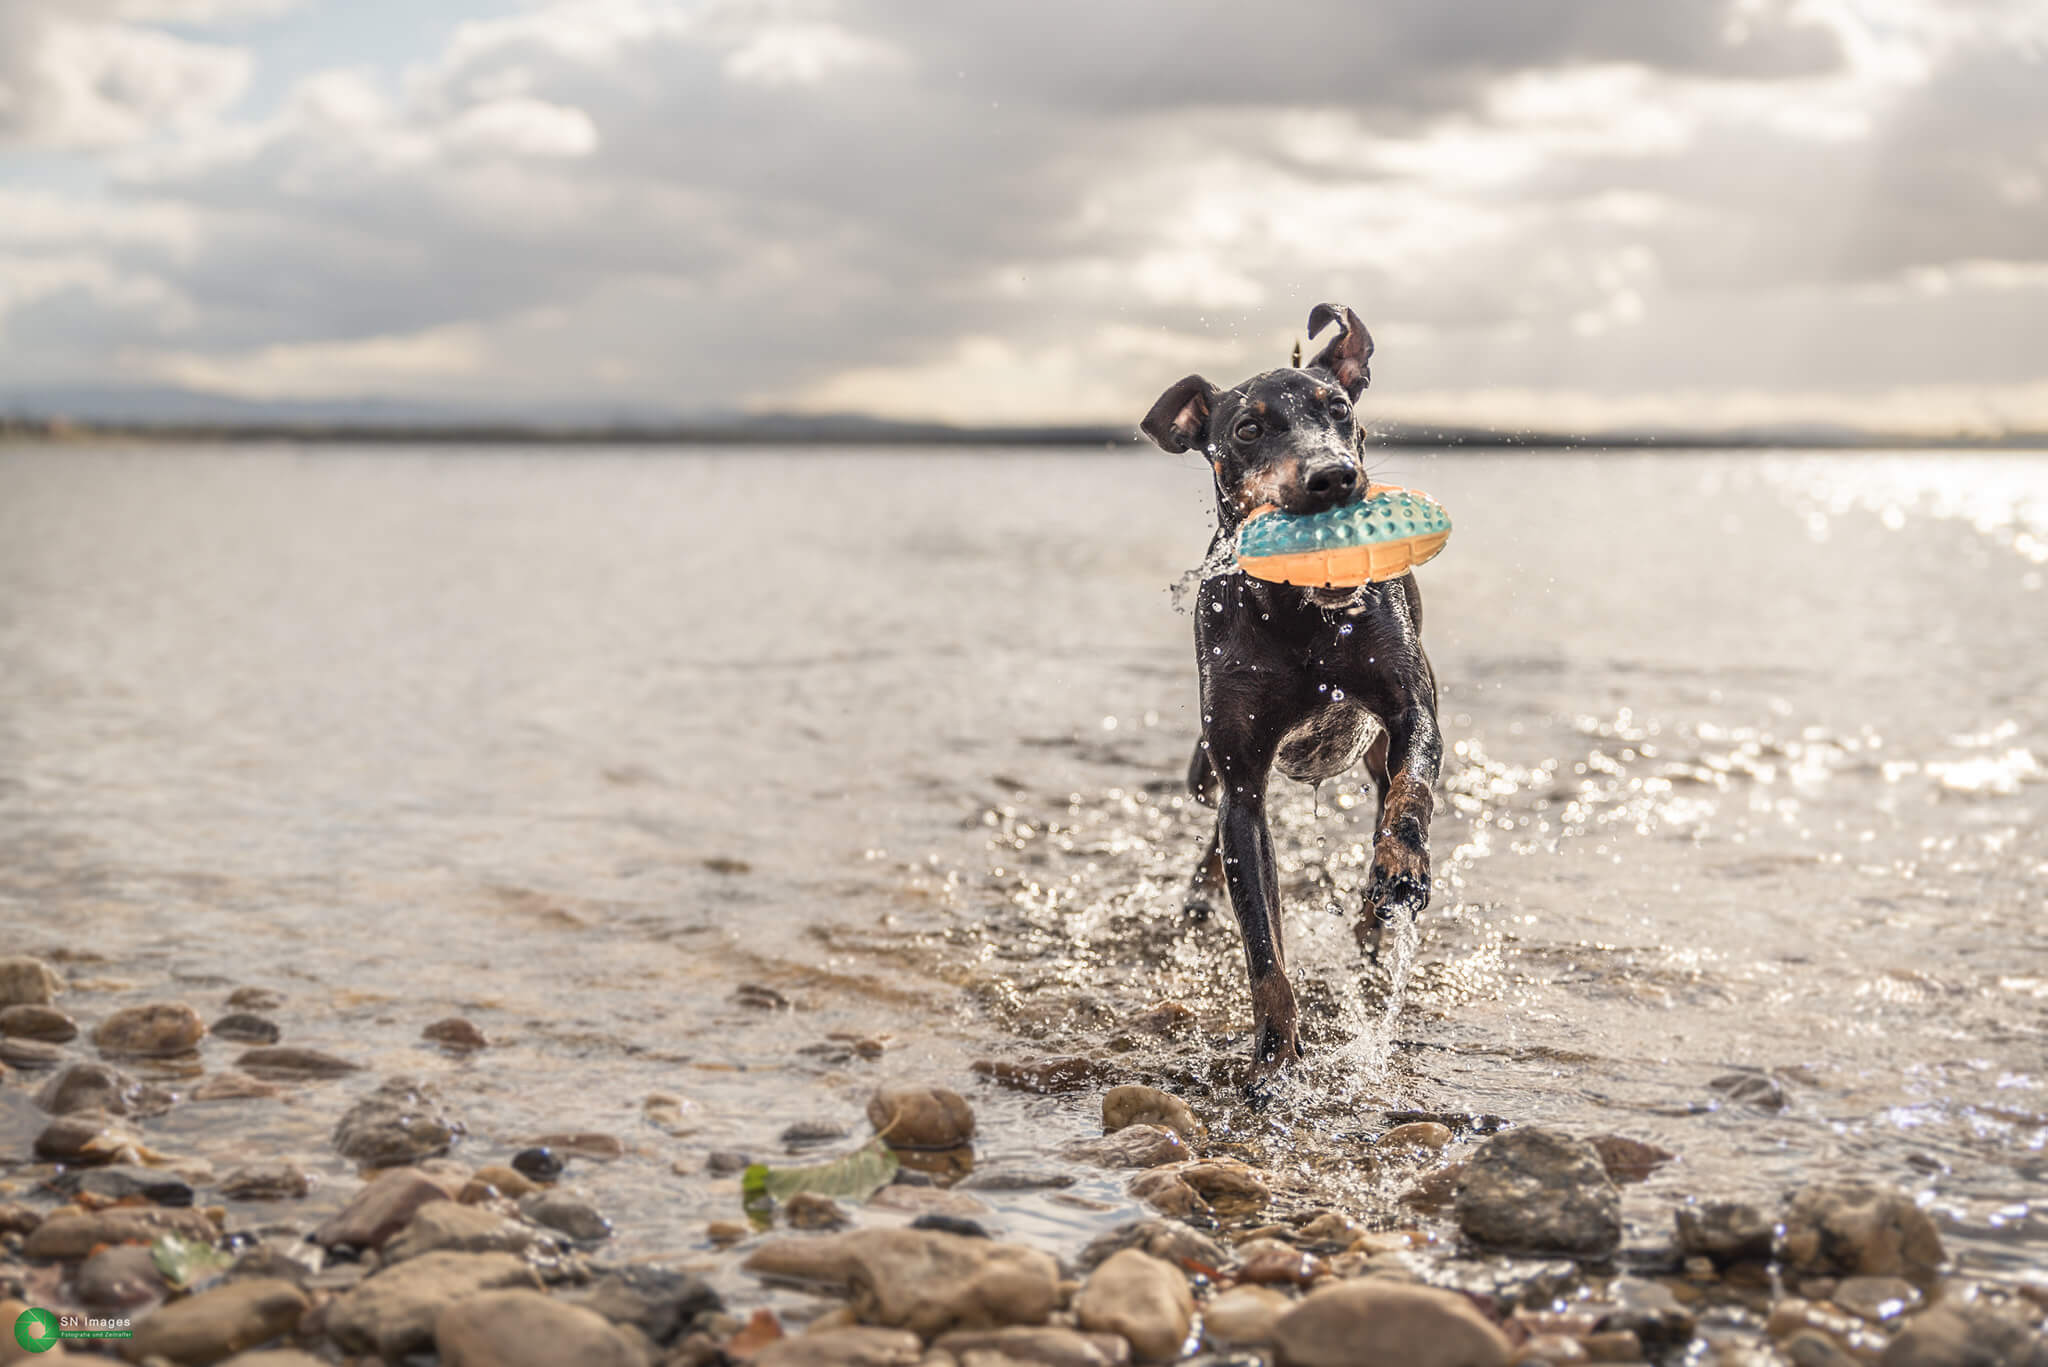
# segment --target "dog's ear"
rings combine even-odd
[[[1181,453],[1202,440],[1218,389],[1201,375],[1188,375],[1167,389],[1155,403],[1141,423],[1142,431],[1166,452]]]
[[[1370,383],[1369,361],[1374,349],[1373,341],[1363,323],[1349,307],[1322,303],[1315,306],[1309,317],[1308,329],[1311,338],[1330,322],[1337,322],[1341,330],[1317,355],[1309,367],[1326,369],[1334,376],[1350,398],[1355,399]]]

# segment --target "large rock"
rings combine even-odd
[[[916,1335],[903,1330],[866,1327],[847,1327],[804,1334],[772,1343],[750,1359],[751,1367],[914,1367],[923,1358],[923,1346]]]
[[[391,1362],[424,1348],[433,1340],[437,1316],[447,1307],[493,1290],[540,1290],[539,1277],[519,1256],[503,1253],[470,1254],[442,1252],[428,1254],[379,1270],[328,1306],[325,1321],[328,1334],[349,1352],[378,1354]]]
[[[203,1211],[187,1208],[118,1207],[95,1213],[49,1216],[27,1237],[22,1250],[29,1258],[80,1259],[89,1255],[97,1246],[131,1242],[150,1243],[167,1232],[211,1243],[221,1233]]]
[[[1456,1216],[1464,1235],[1480,1245],[1507,1251],[1603,1257],[1613,1253],[1621,1239],[1620,1195],[1592,1145],[1554,1130],[1529,1126],[1509,1131],[1487,1140],[1466,1163],[1456,1199]]]
[[[120,1009],[105,1018],[92,1032],[92,1042],[103,1054],[142,1057],[160,1057],[181,1054],[193,1050],[206,1033],[205,1022],[192,1007],[183,1003],[152,1003]]]
[[[1044,1323],[1058,1303],[1058,1268],[1052,1258],[1037,1251],[980,1239],[931,1231],[901,1228],[859,1230],[831,1237],[775,1240],[754,1251],[741,1266],[766,1278],[842,1287],[851,1295],[856,1313],[863,1322],[908,1329],[927,1338],[950,1329]]]
[[[449,1200],[450,1194],[445,1185],[415,1168],[398,1168],[382,1172],[336,1213],[314,1231],[312,1239],[325,1247],[380,1247],[415,1217],[415,1213],[430,1202]]]
[[[1930,1286],[1945,1255],[1938,1232],[1930,1219],[1907,1194],[1867,1182],[1851,1181],[1808,1186],[1795,1194],[1786,1215],[1779,1255],[1794,1272],[1804,1276],[1901,1276],[1923,1288]]]
[[[396,1166],[447,1153],[464,1127],[442,1110],[433,1088],[406,1078],[392,1078],[351,1107],[338,1122],[332,1137],[335,1147],[343,1155],[371,1168]]]
[[[24,956],[0,957],[0,1007],[24,1004],[47,1005],[63,990],[63,980],[57,972],[41,960]]]
[[[646,1367],[648,1356],[641,1346],[602,1317],[586,1309],[532,1291],[516,1290],[475,1295],[446,1308],[435,1320],[433,1337],[444,1367]]]
[[[1938,1306],[1910,1319],[1879,1358],[1880,1367],[2048,1367],[2048,1341],[2027,1325],[1977,1306]]]
[[[402,1230],[383,1245],[383,1259],[388,1265],[440,1251],[472,1253],[498,1252],[521,1253],[535,1246],[551,1243],[542,1231],[484,1209],[442,1200],[423,1204]]]
[[[289,1281],[258,1278],[230,1282],[168,1305],[140,1320],[123,1351],[134,1362],[156,1355],[176,1363],[203,1367],[244,1349],[257,1347],[292,1332],[310,1303],[306,1293]]]
[[[1507,1338],[1464,1297],[1448,1291],[1375,1279],[1341,1282],[1311,1294],[1273,1325],[1272,1338],[1286,1367],[1507,1367],[1512,1354]]]
[[[970,1141],[975,1131],[974,1115],[968,1103],[959,1094],[939,1086],[892,1085],[879,1088],[867,1104],[866,1115],[877,1131],[891,1147],[935,1150],[955,1148]]]
[[[1265,1286],[1239,1285],[1223,1292],[1203,1307],[1203,1327],[1206,1338],[1221,1347],[1254,1346],[1270,1342],[1278,1320],[1292,1309],[1293,1303],[1286,1295]]]
[[[1091,1273],[1074,1304],[1079,1324],[1084,1330],[1122,1335],[1141,1359],[1164,1362],[1178,1357],[1191,1329],[1194,1305],[1185,1276],[1174,1266],[1136,1249],[1125,1249],[1108,1258]]]
[[[1129,1343],[1116,1334],[1088,1333],[1054,1326],[1020,1327],[993,1330],[964,1330],[949,1332],[935,1341],[934,1347],[962,1362],[987,1361],[1027,1364],[1037,1367],[1126,1367],[1132,1358]]]
[[[1102,1117],[1105,1131],[1113,1133],[1135,1124],[1157,1125],[1173,1131],[1192,1144],[1205,1133],[1203,1125],[1186,1102],[1166,1092],[1147,1086],[1132,1084],[1112,1088],[1103,1096]]]

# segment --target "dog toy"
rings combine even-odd
[[[1307,587],[1348,587],[1396,578],[1433,558],[1444,547],[1451,530],[1450,518],[1441,505],[1419,492],[1375,484],[1361,501],[1307,515],[1288,515],[1271,504],[1253,510],[1238,530],[1237,563],[1245,573],[1262,580]]]

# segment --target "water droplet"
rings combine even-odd
[[[1337,688],[1332,690],[1331,695],[1333,701],[1343,701],[1346,695],[1343,689]]]
[[[1347,637],[1353,632],[1354,624],[1346,623],[1339,627],[1337,634],[1341,637]]]

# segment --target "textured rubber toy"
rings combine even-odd
[[[1452,527],[1446,510],[1426,495],[1392,486],[1374,485],[1361,501],[1310,515],[1288,515],[1269,505],[1252,513],[1238,531],[1238,567],[1251,576],[1268,581],[1308,587],[1345,587],[1397,578],[1434,557],[1445,545]]]

